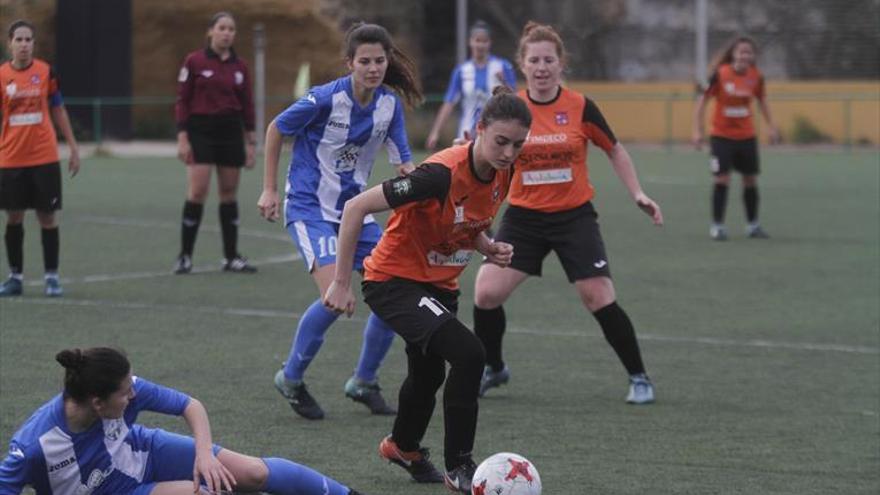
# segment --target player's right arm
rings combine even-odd
[[[696,104],[693,119],[692,142],[696,149],[700,150],[705,139],[705,133],[704,129],[705,121],[705,108],[709,98],[712,96],[714,89],[717,84],[718,75],[717,71],[711,78],[708,86],[705,90],[701,92]]]
[[[28,459],[21,448],[14,443],[12,443],[6,458],[0,464],[0,495],[20,495],[26,485],[31,484],[31,467]]]
[[[262,217],[271,222],[280,218],[280,206],[277,179],[277,175],[283,136],[293,136],[301,133],[313,121],[320,111],[320,107],[317,97],[312,93],[308,93],[293,104],[276,117],[267,127],[264,148],[264,168],[262,193],[258,201],[258,208]]]

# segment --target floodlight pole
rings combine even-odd
[[[266,89],[265,64],[265,49],[266,43],[265,28],[262,23],[256,23],[253,28],[254,52],[254,95],[255,117],[256,151],[262,153],[264,145],[265,117]]]
[[[463,63],[467,57],[467,0],[456,0],[456,45],[457,51],[456,56],[457,64]]]
[[[696,55],[695,62],[695,81],[704,89],[707,82],[707,55],[708,33],[708,0],[695,0],[695,51]]]

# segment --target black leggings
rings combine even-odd
[[[392,434],[395,441],[403,450],[415,450],[422,440],[435,407],[437,391],[446,380],[443,398],[445,432],[444,451],[447,469],[453,469],[469,458],[473,448],[478,412],[478,395],[481,377],[485,362],[485,351],[479,339],[457,319],[451,319],[441,325],[430,339],[425,353],[418,345],[407,344],[408,374],[400,389],[398,412]],[[446,361],[451,365],[446,377]]]

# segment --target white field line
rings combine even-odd
[[[5,299],[11,304],[56,305],[62,306],[93,307],[127,310],[170,311],[281,319],[298,319],[300,314],[283,310],[187,305],[157,304],[102,300],[30,298],[25,297]],[[880,348],[868,346],[820,343],[773,341],[759,339],[741,340],[710,337],[683,337],[641,333],[637,336],[641,341],[670,342],[684,344],[723,347],[759,348],[869,355],[880,355]],[[562,337],[574,337],[601,338],[601,336],[575,330],[565,331],[537,330],[513,327],[507,331],[516,334]],[[350,319],[343,318],[341,320],[362,324],[366,318],[354,317]],[[363,312],[367,311],[365,306],[361,305],[359,310]]]

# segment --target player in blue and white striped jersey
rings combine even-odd
[[[346,201],[365,189],[377,155],[384,145],[398,173],[404,174],[413,168],[404,124],[403,105],[398,93],[412,105],[422,98],[414,63],[394,45],[388,32],[382,26],[358,23],[346,35],[346,60],[351,74],[313,89],[275,118],[266,132],[264,187],[258,205],[264,218],[273,221],[281,215],[276,175],[283,136],[292,136],[295,140],[287,181],[284,208],[286,226],[320,292],[319,296],[301,317],[287,361],[275,377],[275,386],[298,414],[308,419],[322,419],[325,413],[307,390],[303,381],[304,373],[322,345],[325,332],[339,315],[325,308],[320,297],[329,287],[335,272],[337,235],[343,207]],[[367,319],[361,356],[354,374],[347,382],[344,389],[347,396],[366,405],[373,414],[396,414],[395,410],[386,404],[378,386],[377,371],[393,340],[394,332],[372,313]],[[362,271],[362,262],[379,240],[382,230],[371,216],[364,225],[353,270]]]
[[[218,493],[222,490],[268,493],[274,495],[359,495],[355,491],[309,468],[281,458],[255,458],[213,445],[207,411],[198,400],[175,390],[132,376],[130,363],[124,353],[116,349],[99,347],[81,350],[72,349],[59,352],[55,358],[65,369],[64,391],[36,410],[12,438],[7,455],[0,465],[0,495],[20,495],[24,487],[33,487],[38,495],[181,495]],[[192,432],[191,437],[145,427],[135,422],[141,410],[183,416]]]
[[[461,113],[456,137],[473,139],[475,127],[483,107],[493,93],[494,88],[501,84],[516,89],[516,75],[511,61],[490,54],[491,40],[489,26],[483,21],[476,21],[469,30],[469,46],[471,53],[471,58],[459,65],[453,70],[444,100],[425,143],[428,150],[434,150],[437,146],[440,133],[446,121],[452,113],[456,104],[461,102]],[[465,136],[466,131],[469,135]]]

